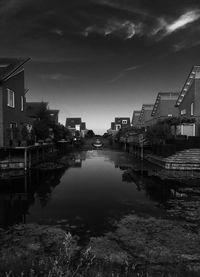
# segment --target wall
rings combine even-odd
[[[3,103],[3,90],[1,86],[0,88],[0,147],[2,147],[4,143],[3,140],[4,136],[2,135],[4,134],[3,127],[3,107],[2,109],[3,105],[2,107]]]
[[[21,96],[24,96],[24,71],[21,71],[16,75],[10,78],[6,81],[3,84],[3,105],[4,125],[4,141],[5,145],[9,145],[9,140],[8,135],[6,130],[10,127],[10,123],[12,122],[16,122],[17,123],[17,127],[21,128],[24,122],[27,122],[27,120],[25,112],[25,108],[24,106],[24,111],[21,111]],[[15,92],[15,108],[9,107],[7,105],[7,87]],[[24,102],[25,104],[25,100],[24,98]]]
[[[195,82],[197,81],[193,81],[192,85],[191,86],[187,92],[184,98],[179,107],[179,114],[181,117],[181,110],[186,110],[186,114],[182,116],[191,117],[191,103],[194,103],[195,95]]]

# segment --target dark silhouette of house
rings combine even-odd
[[[32,120],[33,121],[37,119],[41,109],[42,105],[43,105],[44,108],[48,110],[47,111],[51,117],[53,123],[58,124],[58,120],[59,110],[53,109],[49,109],[48,106],[48,102],[27,102],[26,105],[26,111],[27,117],[31,118]]]
[[[20,133],[22,129],[29,121],[26,116],[25,108],[26,104],[26,100],[25,95],[27,91],[24,86],[24,64],[30,59],[14,58],[0,58],[0,147],[9,146],[13,145],[17,141],[21,140]]]

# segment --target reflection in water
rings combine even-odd
[[[163,181],[156,177],[149,177],[147,173],[144,174],[143,168],[134,161],[125,153],[113,151],[88,151],[86,152],[74,153],[62,158],[62,162],[68,162],[69,169],[62,169],[51,171],[43,171],[37,170],[26,176],[10,180],[1,180],[0,193],[0,203],[1,207],[0,211],[0,226],[3,227],[22,222],[36,222],[44,224],[59,224],[63,227],[85,233],[100,234],[108,228],[108,223],[132,211],[141,214],[151,215],[161,217],[166,216],[165,211],[157,204],[164,203],[172,196],[172,191],[176,186],[170,181]],[[133,170],[137,166],[139,171]]]

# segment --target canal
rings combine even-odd
[[[148,170],[144,171],[144,165],[130,157],[127,153],[118,151],[110,151],[92,150],[72,153],[61,159],[69,164],[67,168],[54,170],[36,170],[24,177],[13,178],[1,180],[0,195],[0,227],[7,227],[17,223],[34,223],[56,225],[79,235],[100,235],[111,228],[114,222],[127,214],[134,212],[138,215],[149,217],[165,218],[169,216],[166,212],[166,205],[171,198],[174,198],[174,187],[176,188],[177,182],[170,180],[163,180],[151,174],[156,170],[148,165]]]

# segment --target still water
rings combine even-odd
[[[57,225],[78,234],[87,234],[98,235],[108,230],[117,219],[131,212],[145,216],[166,217],[165,210],[163,205],[170,196],[171,192],[170,188],[171,182],[166,185],[160,179],[146,175],[144,176],[140,165],[124,152],[95,150],[91,151],[72,153],[62,159],[68,161],[69,167],[65,169],[61,169],[52,171],[44,171],[38,170],[33,172],[25,177],[21,177],[4,180],[0,180],[0,227],[6,227],[18,223],[31,223],[50,224]],[[140,171],[135,171],[136,166]]]

